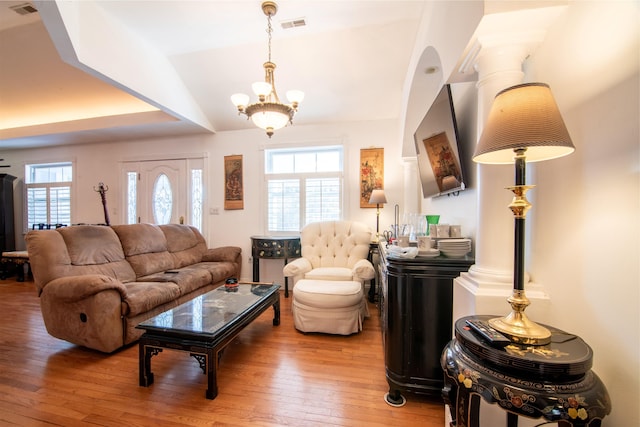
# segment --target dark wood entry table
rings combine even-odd
[[[280,304],[279,285],[261,285],[241,284],[234,288],[220,287],[141,323],[136,328],[146,330],[139,341],[139,385],[147,387],[154,383],[154,376],[151,370],[151,358],[165,349],[177,350],[187,352],[198,361],[203,372],[208,375],[208,387],[206,391],[206,398],[214,400],[218,393],[216,377],[219,359],[225,346],[230,342],[249,324],[271,306],[274,310],[273,326],[280,324]]]
[[[253,282],[260,282],[260,259],[283,259],[286,266],[289,259],[301,257],[301,245],[299,236],[251,236],[252,244],[253,272]],[[288,278],[284,276],[285,293],[285,298],[289,297]]]

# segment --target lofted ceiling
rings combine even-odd
[[[177,0],[52,2],[33,2],[36,13],[19,15],[10,8],[26,2],[1,0],[0,5],[0,150],[4,149],[125,139],[138,139],[188,133],[211,133],[254,128],[251,122],[238,115],[228,97],[237,92],[251,93],[251,83],[263,79],[262,63],[267,60],[267,18],[262,12],[259,0]],[[278,65],[275,72],[276,87],[281,97],[289,89],[303,89],[305,97],[293,125],[302,125],[396,118],[401,114],[402,92],[424,5],[423,0],[282,0],[273,22],[272,60]],[[304,20],[305,26],[283,29],[282,22]],[[146,55],[135,54],[141,46]]]

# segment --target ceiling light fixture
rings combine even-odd
[[[238,93],[231,96],[231,100],[238,110],[238,114],[245,114],[259,128],[266,130],[267,135],[271,138],[275,130],[280,129],[291,123],[300,103],[304,97],[304,92],[297,90],[291,90],[286,93],[289,104],[280,103],[276,90],[274,80],[274,71],[277,65],[271,61],[271,45],[272,31],[271,18],[277,13],[277,4],[272,1],[264,1],[261,6],[264,13],[267,17],[268,23],[267,31],[268,35],[268,61],[263,64],[265,72],[265,81],[253,83],[252,88],[254,92],[258,97],[258,102],[248,104],[250,98],[247,94]]]

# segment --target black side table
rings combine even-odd
[[[260,282],[260,274],[259,259],[284,259],[284,265],[288,264],[288,259],[293,258],[299,258],[301,255],[301,245],[299,236],[280,237],[266,236],[251,236],[252,244],[253,272],[253,282]],[[289,297],[288,282],[288,278],[284,277],[285,291],[285,297]]]
[[[455,321],[455,339],[449,342],[442,353],[441,364],[444,371],[445,384],[443,391],[444,401],[449,405],[453,421],[452,426],[461,427],[480,427],[479,417],[480,397],[490,404],[497,404],[507,412],[507,427],[517,427],[518,417],[543,418],[549,422],[556,422],[561,426],[601,426],[601,420],[611,412],[611,402],[605,386],[591,369],[593,353],[591,349],[581,338],[551,327],[546,326],[552,333],[551,343],[544,346],[510,344],[504,347],[493,346],[473,332],[466,324],[467,319],[479,318],[487,320],[495,316],[469,316]]]

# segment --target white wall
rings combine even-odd
[[[270,139],[260,129],[154,140],[81,145],[0,152],[3,159],[13,166],[2,171],[18,177],[15,183],[16,224],[20,233],[16,239],[19,250],[25,247],[22,233],[24,163],[74,160],[76,165],[76,182],[73,192],[73,223],[103,223],[104,219],[101,200],[94,187],[103,182],[110,188],[106,195],[112,224],[123,223],[123,190],[119,161],[148,157],[154,159],[178,157],[188,153],[201,153],[209,158],[205,214],[205,236],[210,245],[236,245],[242,247],[244,255],[243,278],[251,281],[251,265],[248,258],[251,254],[250,235],[264,235],[264,183],[261,173],[264,147],[280,144],[305,144],[333,142],[345,144],[345,218],[365,222],[375,231],[376,209],[359,208],[359,165],[361,148],[383,147],[385,157],[385,193],[389,202],[381,211],[380,220],[381,228],[387,228],[393,221],[393,204],[402,197],[402,165],[396,120],[315,126],[292,126],[279,131]],[[243,154],[245,199],[243,210],[224,210],[223,165],[224,155]],[[263,261],[265,274],[262,280],[283,281],[281,262]],[[210,208],[219,208],[219,215],[207,215]]]
[[[545,82],[550,85],[576,147],[576,152],[566,158],[540,163],[531,177],[536,186],[532,220],[531,259],[528,269],[533,280],[544,285],[551,297],[551,317],[547,323],[580,335],[594,350],[594,370],[607,386],[613,405],[613,413],[602,422],[604,426],[640,425],[640,391],[640,286],[640,153],[639,108],[640,34],[638,2],[577,2],[571,2],[565,14],[550,28],[544,43],[529,60],[528,80]]]
[[[223,182],[221,164],[223,156],[233,154],[242,154],[244,163],[245,210],[241,211],[225,211],[221,209],[221,216],[212,216],[209,238],[210,242],[231,241],[242,246],[245,254],[246,270],[243,266],[243,276],[252,277],[248,257],[250,253],[250,235],[265,235],[264,218],[264,184],[261,174],[263,157],[262,148],[282,144],[304,143],[308,144],[330,142],[343,143],[345,147],[345,207],[344,218],[361,221],[367,224],[375,231],[376,221],[375,208],[360,209],[359,204],[359,165],[361,148],[380,147],[384,148],[385,163],[384,186],[388,203],[381,209],[380,222],[381,229],[387,228],[393,221],[393,205],[402,195],[402,168],[400,154],[401,145],[397,138],[397,121],[377,121],[342,124],[331,124],[319,126],[293,126],[277,132],[270,140],[261,130],[226,132],[217,134],[209,148],[211,160],[211,182],[215,184],[208,190],[214,206],[223,206],[223,186],[217,183]],[[261,280],[273,280],[282,281],[282,261],[261,261]]]

